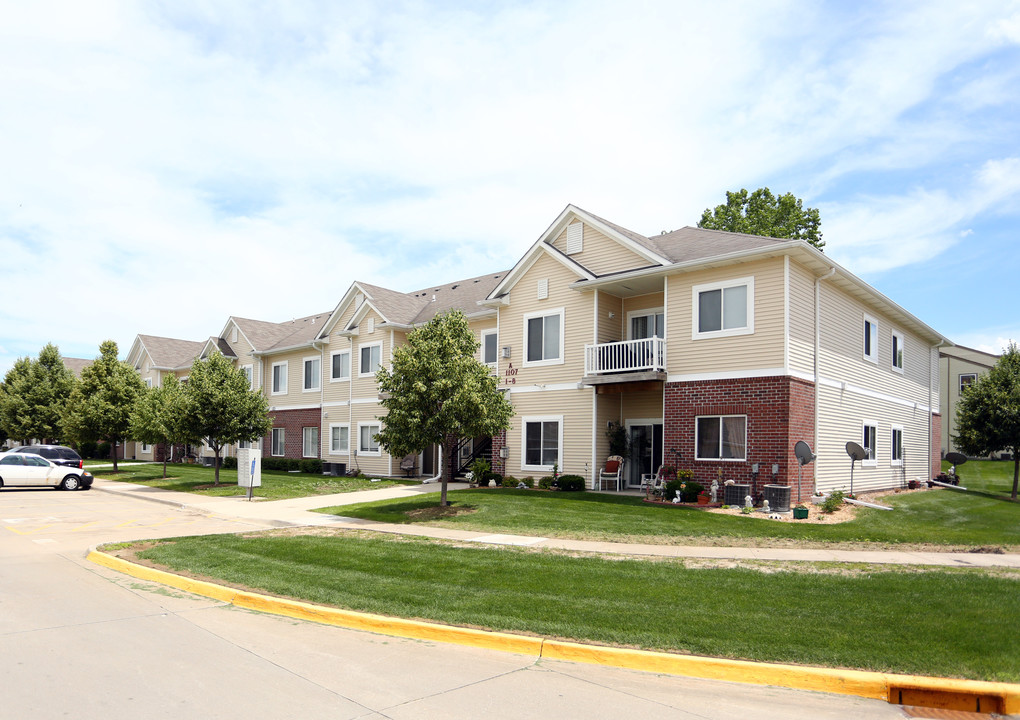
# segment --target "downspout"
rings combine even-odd
[[[594,478],[598,468],[597,447],[598,443],[597,434],[599,425],[598,410],[598,403],[597,398],[598,394],[596,386],[591,386],[592,396],[591,448],[591,459],[589,467],[591,468],[591,488],[595,490]],[[594,312],[593,335],[593,345],[597,348],[599,337],[599,289],[594,290]],[[590,478],[586,478],[587,483]]]
[[[314,349],[319,342],[318,348],[320,353],[320,407],[319,430],[320,434],[318,451],[320,460],[322,459],[322,450],[323,438],[328,436],[328,427],[326,435],[322,433],[323,425],[324,389],[324,346],[321,341],[316,340],[311,342]]]
[[[932,368],[933,360],[929,354],[928,391],[928,407],[927,430],[928,441],[927,444],[927,458],[926,462],[927,470],[925,475],[925,479],[930,479],[933,473],[932,462],[932,434],[933,410]],[[940,340],[938,344],[932,347],[936,351],[945,345],[945,340]],[[949,438],[947,434],[947,448]],[[941,456],[941,442],[940,444],[940,458]],[[937,354],[935,361],[937,365]],[[940,412],[941,410],[941,401],[940,403]]]
[[[395,336],[395,331],[391,326],[390,331],[389,366],[392,370],[393,365],[393,359]],[[392,477],[393,475],[392,468],[393,462],[393,456],[387,451],[388,459],[387,477]],[[376,384],[376,390],[378,394],[378,388]]]
[[[352,459],[356,464],[355,442],[360,442],[353,424],[353,405],[354,375],[353,371],[354,365],[354,347],[353,336],[349,336],[350,350],[349,368],[348,399],[349,414],[348,433],[348,447],[349,465]],[[348,466],[348,474],[352,471]]]
[[[833,266],[826,275],[815,277],[815,328],[813,369],[814,391],[814,432],[815,454],[818,455],[819,431],[819,415],[820,395],[819,362],[821,322],[820,315],[821,311],[820,292],[820,285],[822,280],[827,280],[834,276],[837,269]],[[814,475],[813,492],[817,492],[818,485],[817,468],[817,462]]]

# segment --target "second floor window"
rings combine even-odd
[[[719,283],[693,286],[694,329],[693,338],[723,337],[733,335],[748,334],[753,332],[753,311],[754,279],[750,277]]]
[[[271,392],[274,394],[283,394],[287,392],[287,363],[280,363],[272,365],[272,385]]]
[[[368,375],[373,375],[378,371],[381,361],[381,344],[375,344],[360,347],[360,357],[359,374],[363,376]]]
[[[331,355],[331,380],[350,380],[350,351],[342,351]]]
[[[497,363],[498,355],[498,337],[496,332],[488,332],[482,334],[482,360],[484,364],[493,365]]]
[[[320,386],[321,366],[321,362],[320,358],[309,358],[304,360],[303,385],[303,390],[308,391],[319,390]]]
[[[563,336],[563,313],[560,311],[555,313],[526,317],[526,361],[530,363],[549,363],[562,362]]]

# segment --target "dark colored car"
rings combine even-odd
[[[71,448],[65,446],[53,445],[29,445],[15,448],[11,450],[11,452],[35,454],[47,459],[56,464],[62,466],[83,469],[83,462],[78,453]]]

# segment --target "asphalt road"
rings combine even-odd
[[[258,529],[257,525],[223,516],[208,515],[97,491],[67,493],[54,490],[0,490],[0,720],[31,718],[126,720],[166,718],[302,718],[476,719],[481,718],[696,718],[700,719],[903,718],[903,710],[882,702],[851,697],[692,679],[547,660],[464,647],[386,637],[245,611],[125,576],[86,562],[87,548],[101,542]]]

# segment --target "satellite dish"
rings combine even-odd
[[[858,444],[853,441],[846,443],[846,451],[853,461],[862,461],[868,458],[868,454],[866,450]]]
[[[945,456],[945,460],[949,462],[955,466],[961,465],[967,462],[967,456],[961,453],[957,452],[950,452]]]
[[[813,461],[816,457],[812,452],[810,447],[805,441],[799,441],[795,444],[794,451],[800,465],[803,466]]]

